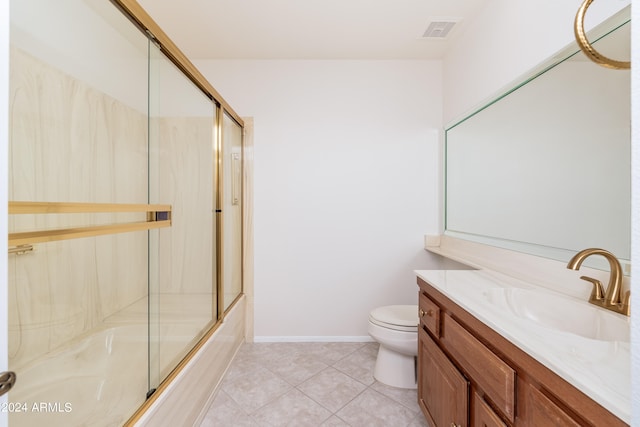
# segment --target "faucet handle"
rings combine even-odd
[[[604,289],[602,284],[599,280],[586,276],[581,276],[580,279],[587,281],[593,284],[593,287],[589,301],[593,302],[594,301],[599,301],[603,300],[604,296]]]

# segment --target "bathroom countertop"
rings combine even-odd
[[[461,307],[544,365],[625,422],[631,424],[631,374],[630,343],[625,341],[603,341],[586,338],[546,326],[515,314],[492,300],[497,291],[516,288],[551,293],[551,291],[491,270],[415,270],[416,274]],[[571,298],[564,295],[557,294],[562,298]]]

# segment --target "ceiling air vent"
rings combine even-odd
[[[426,30],[422,36],[423,38],[434,39],[445,39],[458,21],[443,21],[434,21],[430,22]]]

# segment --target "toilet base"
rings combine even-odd
[[[417,374],[416,357],[405,355],[399,353],[388,349],[382,345],[380,345],[374,370],[374,378],[381,383],[394,387],[410,389],[417,389],[417,384],[416,380]]]

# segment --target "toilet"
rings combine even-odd
[[[370,311],[368,329],[369,335],[380,344],[374,371],[374,378],[381,383],[395,387],[411,389],[417,388],[416,358],[418,349],[417,338],[417,332],[419,321],[417,305],[391,305],[376,308]]]

